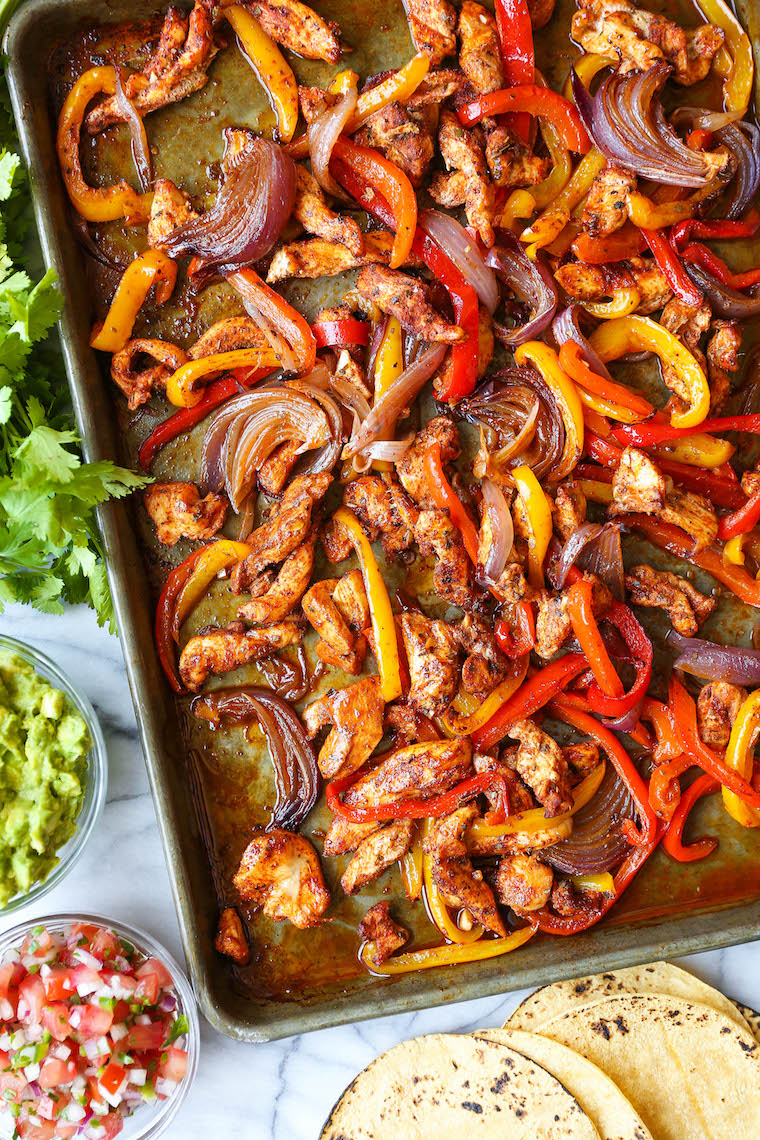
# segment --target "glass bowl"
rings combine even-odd
[[[173,1094],[164,1100],[141,1105],[131,1116],[125,1118],[119,1140],[153,1140],[163,1134],[176,1117],[189,1092],[197,1072],[200,1044],[200,1028],[196,1002],[191,986],[183,971],[170,953],[144,930],[105,916],[79,912],[45,915],[19,924],[0,935],[0,962],[8,951],[16,947],[31,930],[40,925],[54,932],[64,932],[75,922],[84,922],[103,927],[133,944],[144,958],[154,957],[164,964],[172,976],[177,1004],[176,1013],[187,1017],[189,1028],[186,1040],[188,1062],[186,1075]],[[14,1119],[0,1107],[0,1138],[10,1140],[13,1134]]]
[[[14,896],[0,911],[0,919],[37,901],[61,882],[79,858],[102,812],[106,798],[108,765],[105,741],[96,713],[89,699],[59,668],[54,662],[34,648],[12,637],[0,635],[0,649],[6,649],[17,654],[32,665],[35,670],[57,688],[63,691],[86,722],[93,743],[87,756],[88,775],[83,802],[76,823],[76,830],[66,844],[57,851],[58,861],[45,879],[34,884],[28,892]]]

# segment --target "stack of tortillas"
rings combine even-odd
[[[533,992],[518,1008],[502,1030],[481,1030],[471,1036],[431,1035],[400,1044],[372,1062],[345,1091],[324,1128],[321,1140],[561,1140],[741,1140],[760,1137],[760,1017],[681,969],[663,962],[554,984]]]

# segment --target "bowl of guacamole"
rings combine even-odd
[[[102,731],[90,702],[53,662],[35,649],[12,638],[0,635],[0,914],[6,914],[24,906],[51,890],[70,870],[86,844],[104,805],[106,786],[106,754]]]

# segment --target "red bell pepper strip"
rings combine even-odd
[[[755,527],[760,520],[760,490],[746,500],[744,505],[736,511],[720,519],[718,529],[718,539],[724,541],[747,533]]]
[[[687,275],[666,236],[659,230],[642,229],[641,231],[658,264],[675,295],[685,304],[696,308],[703,302],[703,294]]]
[[[575,677],[589,666],[583,654],[569,653],[551,662],[524,683],[516,693],[498,710],[487,724],[473,733],[471,738],[477,749],[486,750],[499,742],[508,732],[509,727],[517,721],[529,717],[554,697]]]
[[[681,743],[684,753],[688,754],[692,761],[713,779],[732,792],[744,803],[755,811],[760,811],[760,793],[734,769],[728,766],[717,753],[703,743],[698,731],[696,709],[694,701],[674,673],[670,678],[669,697],[669,705],[673,713],[675,727]]]
[[[680,776],[694,764],[691,758],[679,752],[673,759],[654,768],[649,783],[649,799],[652,806],[660,818],[667,822],[671,819],[681,799]],[[680,749],[680,743],[676,747]]]
[[[648,447],[678,439],[686,438],[695,434],[694,428],[676,428],[665,422],[639,424],[625,424],[612,430],[613,437],[624,446]],[[760,429],[760,413],[717,417],[705,420],[697,426],[699,433],[718,433],[730,431],[758,433]]]
[[[580,234],[572,244],[572,249],[579,261],[589,264],[601,264],[626,260],[639,255],[645,249],[647,244],[640,229],[627,221],[622,228],[604,237],[593,237],[586,233]]]
[[[526,112],[531,115],[546,118],[555,126],[562,142],[568,149],[579,154],[587,154],[591,147],[591,141],[575,106],[558,93],[547,87],[540,87],[534,84],[525,84],[483,95],[458,111],[458,115],[463,126],[472,126],[485,117],[491,117],[510,112]]]
[[[612,730],[601,724],[590,714],[577,708],[571,700],[559,695],[551,703],[549,712],[578,730],[593,738],[606,753],[632,798],[641,822],[641,830],[637,829],[632,820],[626,820],[622,826],[627,841],[637,846],[646,846],[654,841],[658,827],[657,817],[649,801],[647,786],[627,751]]]
[[[534,615],[532,605],[528,602],[523,601],[516,604],[513,608],[513,618],[511,622],[505,618],[498,619],[495,628],[495,635],[497,643],[504,654],[510,658],[517,658],[531,652],[535,645],[536,636]]]
[[[479,347],[479,319],[477,294],[450,259],[436,243],[418,228],[412,246],[413,252],[419,256],[437,279],[444,285],[450,295],[454,309],[457,323],[467,334],[466,338],[451,347],[451,365],[448,385],[435,392],[439,400],[455,403],[471,393],[477,382]]]
[[[731,270],[725,261],[706,246],[698,242],[693,242],[686,246],[680,255],[684,261],[702,266],[709,273],[726,285],[737,290],[742,290],[752,287],[760,282],[760,267],[741,273],[736,273]]]
[[[505,86],[510,87],[535,83],[535,57],[532,24],[527,0],[495,0],[495,12],[498,35],[501,47],[502,65]],[[517,113],[507,116],[507,126],[525,142],[529,141],[530,117],[524,113]]]
[[[369,344],[369,326],[366,321],[350,318],[327,321],[320,321],[311,326],[318,348],[365,346]]]
[[[691,149],[697,151],[708,149],[711,145],[713,134],[711,131],[701,128],[696,128],[690,131],[686,139],[686,145]]]
[[[159,659],[165,674],[174,692],[183,694],[186,690],[178,672],[173,629],[175,606],[180,593],[189,579],[198,560],[206,548],[201,546],[170,572],[163,586],[157,607],[155,623],[155,635]]]
[[[452,521],[460,533],[466,550],[474,565],[478,564],[478,532],[460,500],[451,487],[443,470],[440,452],[440,444],[436,442],[426,452],[423,462],[427,486],[437,507],[448,512]]]
[[[351,167],[333,152],[330,162],[330,170],[337,180],[355,201],[389,228],[393,228],[395,224],[394,214],[387,200],[375,186],[369,184],[359,177]]]
[[[594,615],[592,602],[593,586],[591,580],[581,577],[570,588],[567,594],[567,615],[572,623],[573,631],[583,653],[587,659],[599,687],[608,697],[621,698],[624,693],[623,685],[616,671],[602,637]]]
[[[683,792],[669,825],[663,837],[663,847],[672,858],[681,863],[697,861],[708,856],[718,847],[718,840],[713,837],[701,837],[688,845],[684,845],[682,839],[684,827],[690,812],[698,800],[703,796],[712,794],[718,790],[721,785],[710,775],[703,773]]]
[[[588,697],[595,712],[611,717],[621,717],[635,707],[645,696],[651,680],[654,655],[651,641],[630,608],[617,600],[613,600],[605,616],[620,632],[636,664],[636,678],[630,690],[620,697],[605,693],[600,685],[592,682],[588,690]]]
[[[350,185],[343,184],[350,194],[356,182],[375,190],[380,190],[384,201],[390,207],[391,219],[388,223],[396,233],[390,261],[391,267],[400,267],[408,258],[417,225],[417,202],[415,190],[405,173],[376,149],[358,145],[341,135],[335,142],[333,153],[337,162],[335,175],[341,183],[347,169],[354,175]]]
[[[503,773],[486,772],[466,779],[445,794],[425,799],[410,799],[364,807],[347,805],[339,796],[359,780],[360,772],[328,783],[325,789],[327,805],[335,815],[356,823],[377,820],[408,818],[414,819],[437,818],[451,814],[465,799],[495,789],[498,793],[498,805],[493,819],[493,823],[502,823],[509,813],[509,799],[508,786]]]
[[[676,223],[670,230],[670,240],[677,252],[681,252],[693,237],[705,239],[722,239],[754,237],[760,228],[760,213],[754,210],[743,220],[705,220],[697,218],[689,218]]]
[[[584,435],[584,449],[586,454],[605,466],[615,468],[619,465],[622,453],[622,449],[615,443],[608,439],[604,439],[588,429]]]
[[[239,392],[241,387],[249,387],[268,374],[272,369],[248,369],[236,369],[235,371],[214,381],[205,388],[200,402],[193,407],[179,410],[160,423],[143,443],[139,449],[138,460],[143,470],[148,471],[159,451],[178,436],[190,430],[211,412]]]

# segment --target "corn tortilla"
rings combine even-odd
[[[746,1022],[756,1040],[760,1043],[760,1013],[740,1002],[734,1003]]]
[[[573,1095],[553,1075],[525,1056],[497,1042],[466,1036],[441,1034],[417,1038],[398,1045],[376,1059],[359,1074],[335,1106],[321,1134],[321,1140],[449,1140],[597,1140],[600,1135]]]
[[[541,1065],[560,1081],[576,1098],[597,1129],[601,1140],[653,1140],[652,1135],[638,1113],[610,1077],[593,1063],[574,1050],[547,1037],[512,1029],[479,1031],[474,1035],[506,1045]]]
[[[543,1024],[540,1033],[578,1051],[606,1072],[638,1111],[648,1128],[660,1140],[757,1140],[760,1117],[760,1046],[749,1032],[713,1008],[664,995],[641,994],[612,997],[567,1011]]]
[[[646,965],[607,972],[564,981],[543,987],[530,994],[508,1019],[505,1027],[538,1033],[543,1023],[572,1008],[617,995],[641,993],[657,993],[709,1006],[722,1013],[748,1032],[750,1027],[735,1003],[693,975],[667,962],[661,961]]]

